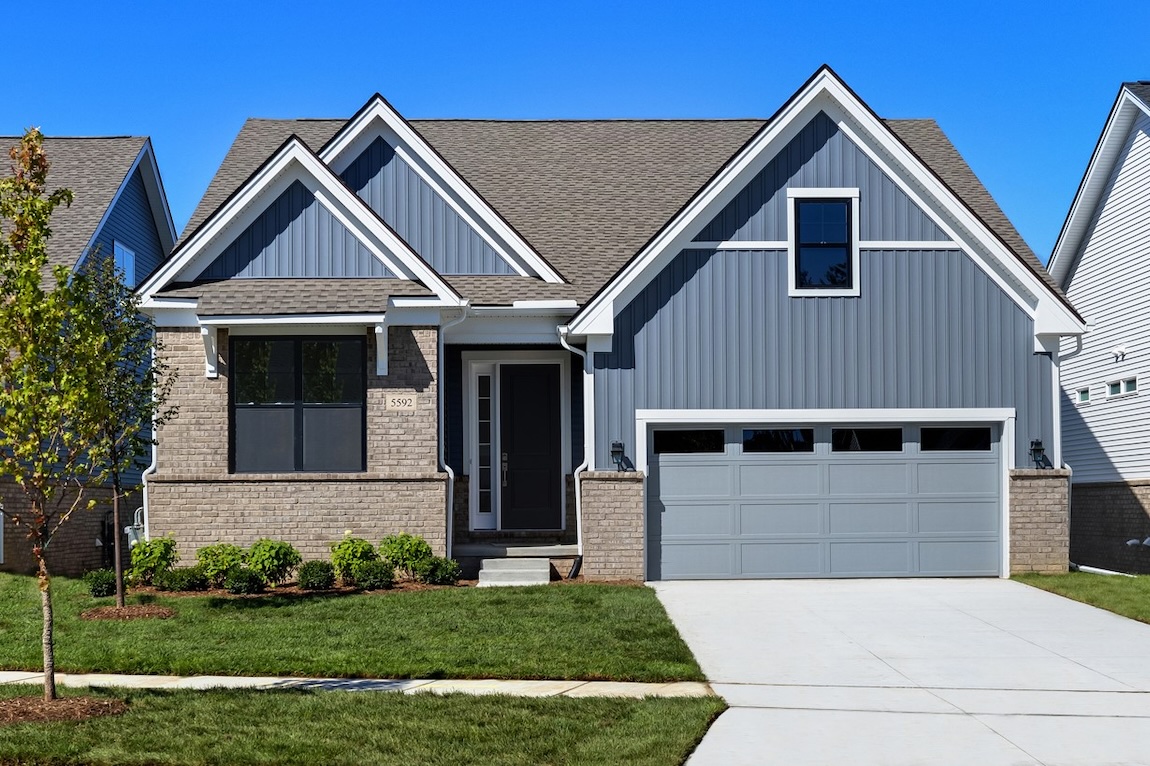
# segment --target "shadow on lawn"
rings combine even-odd
[[[235,597],[227,597],[211,596],[206,599],[205,604],[208,609],[242,611],[258,609],[277,609],[310,602],[338,599],[361,594],[357,591],[343,591],[341,592],[295,593],[267,593],[258,595]]]

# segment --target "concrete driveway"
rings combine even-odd
[[[839,764],[897,766],[901,764],[976,764],[980,766],[1150,764],[1150,626],[1009,581],[989,579],[919,580],[858,580],[673,582],[653,584],[660,598],[715,689],[732,706],[714,724],[689,762],[690,766],[749,764]]]

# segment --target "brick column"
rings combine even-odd
[[[1068,571],[1069,558],[1069,492],[1070,472],[1066,470],[1019,469],[1010,471],[1010,573],[1034,572],[1055,573]]]
[[[581,474],[584,559],[582,569],[583,576],[589,580],[644,580],[644,474],[637,472],[619,472],[595,471]]]

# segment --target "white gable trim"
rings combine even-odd
[[[382,97],[376,94],[320,152],[319,157],[337,174],[342,173],[376,137],[381,136],[420,177],[521,276],[537,276],[549,283],[564,283],[563,278],[401,117]]]
[[[823,68],[776,115],[712,180],[571,323],[572,335],[611,335],[615,317],[680,250],[691,245],[691,240],[820,110],[826,113],[910,198],[932,217],[951,241],[958,243],[1015,302],[1035,320],[1035,334],[1077,334],[1085,331],[1084,325],[1035,273],[1018,261],[1014,254],[935,176],[894,135],[829,69]]]
[[[1048,268],[1057,282],[1065,288],[1073,274],[1078,258],[1096,218],[1098,208],[1105,196],[1131,130],[1142,115],[1150,115],[1150,106],[1124,87],[1120,91],[1078,189],[1053,251]]]
[[[144,307],[149,307],[158,290],[173,282],[194,278],[225,250],[232,241],[265,211],[266,207],[261,201],[276,198],[294,182],[299,181],[315,195],[317,202],[353,233],[380,261],[399,277],[423,283],[448,305],[458,305],[461,299],[402,239],[365,206],[362,200],[338,180],[324,164],[294,136],[228,201],[199,228],[178,252],[139,289]]]

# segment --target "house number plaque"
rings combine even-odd
[[[402,395],[390,394],[386,396],[386,404],[385,409],[390,411],[413,412],[417,410],[415,395]]]

